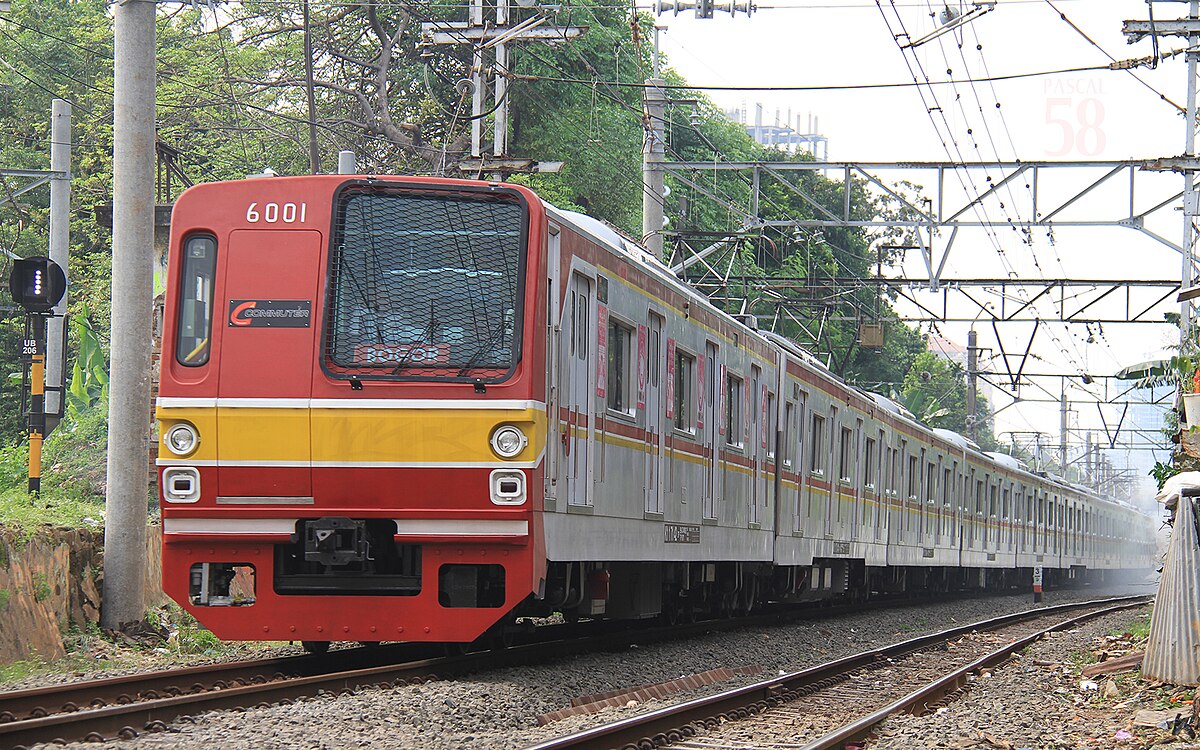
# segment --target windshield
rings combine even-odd
[[[519,361],[524,238],[527,220],[525,207],[515,193],[496,191],[474,193],[390,188],[383,186],[355,186],[341,192],[335,216],[326,343],[327,366],[335,375],[408,380],[482,379],[491,382],[505,379]]]

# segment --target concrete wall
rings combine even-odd
[[[0,527],[0,663],[32,658],[51,660],[65,656],[63,635],[74,630],[81,630],[98,623],[103,559],[103,534],[102,530],[40,528],[30,536]],[[146,586],[148,607],[166,601],[161,589],[160,526],[148,528]]]

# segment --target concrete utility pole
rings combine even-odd
[[[69,247],[70,183],[72,131],[70,102],[55,98],[52,102],[51,127],[51,159],[49,241],[48,257],[68,273]],[[52,431],[63,408],[64,399],[63,344],[68,297],[65,293],[62,300],[56,305],[48,322],[45,382],[46,435]]]
[[[101,625],[113,629],[144,618],[145,543],[148,485],[152,320],[152,266],[154,237],[155,101],[155,3],[150,0],[120,0],[114,8],[114,167],[111,358],[108,457],[103,593]]]
[[[658,77],[658,57],[656,52],[654,77],[647,80],[644,92],[643,195],[643,232],[642,243],[646,250],[659,259],[663,259],[664,200],[664,171],[662,166],[665,155],[665,144],[664,117],[666,98],[664,89],[665,81]]]
[[[552,173],[561,170],[562,162],[541,162],[530,159],[514,159],[507,156],[509,47],[513,43],[532,41],[562,42],[578,37],[588,30],[582,26],[545,26],[548,17],[540,10],[525,20],[510,26],[510,0],[496,0],[495,23],[485,21],[485,0],[470,0],[467,22],[422,22],[422,43],[437,45],[472,45],[472,64],[470,81],[459,82],[472,97],[471,142],[471,159],[460,161],[458,168],[465,172],[492,175],[494,179],[502,179],[504,175],[520,172],[533,173]],[[484,157],[483,122],[489,111],[484,109],[487,98],[487,63],[486,54],[490,49],[495,51],[493,70],[494,92],[492,109],[494,113],[492,158]],[[535,1],[518,0],[521,7],[532,7]]]
[[[1060,406],[1060,445],[1061,467],[1062,475],[1065,477],[1067,473],[1068,457],[1067,453],[1068,449],[1068,423],[1069,413],[1067,396],[1066,391],[1066,378],[1062,378]]]
[[[967,358],[967,387],[966,402],[968,436],[970,440],[977,442],[978,432],[977,392],[978,360],[977,334],[973,328],[968,331]]]

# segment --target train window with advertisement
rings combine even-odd
[[[825,417],[813,412],[812,417],[810,435],[811,443],[810,472],[817,475],[823,475],[825,466],[823,449],[824,441]]]
[[[207,235],[194,235],[184,240],[182,252],[182,271],[180,281],[180,304],[176,329],[176,359],[180,364],[190,367],[197,367],[208,363],[213,314],[213,285],[216,265],[217,243],[214,237]]]
[[[609,410],[628,415],[634,415],[634,392],[633,388],[635,356],[634,346],[635,334],[632,327],[610,317],[608,326],[607,355],[608,360],[607,399]]]
[[[485,190],[350,183],[337,194],[334,207],[325,330],[325,370],[334,377],[397,380],[499,382],[507,379],[520,361],[528,212],[524,199],[515,190],[492,188]],[[573,300],[578,318],[587,315],[587,298]]]
[[[695,430],[694,408],[695,390],[695,357],[676,347],[674,407],[675,411],[675,428],[682,431],[691,432]]]
[[[740,447],[742,443],[742,429],[743,389],[742,378],[728,372],[726,380],[726,411],[725,440],[728,445]]]

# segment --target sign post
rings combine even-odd
[[[1035,566],[1033,569],[1032,579],[1033,589],[1033,603],[1041,603],[1043,599],[1043,570],[1042,566]]]

